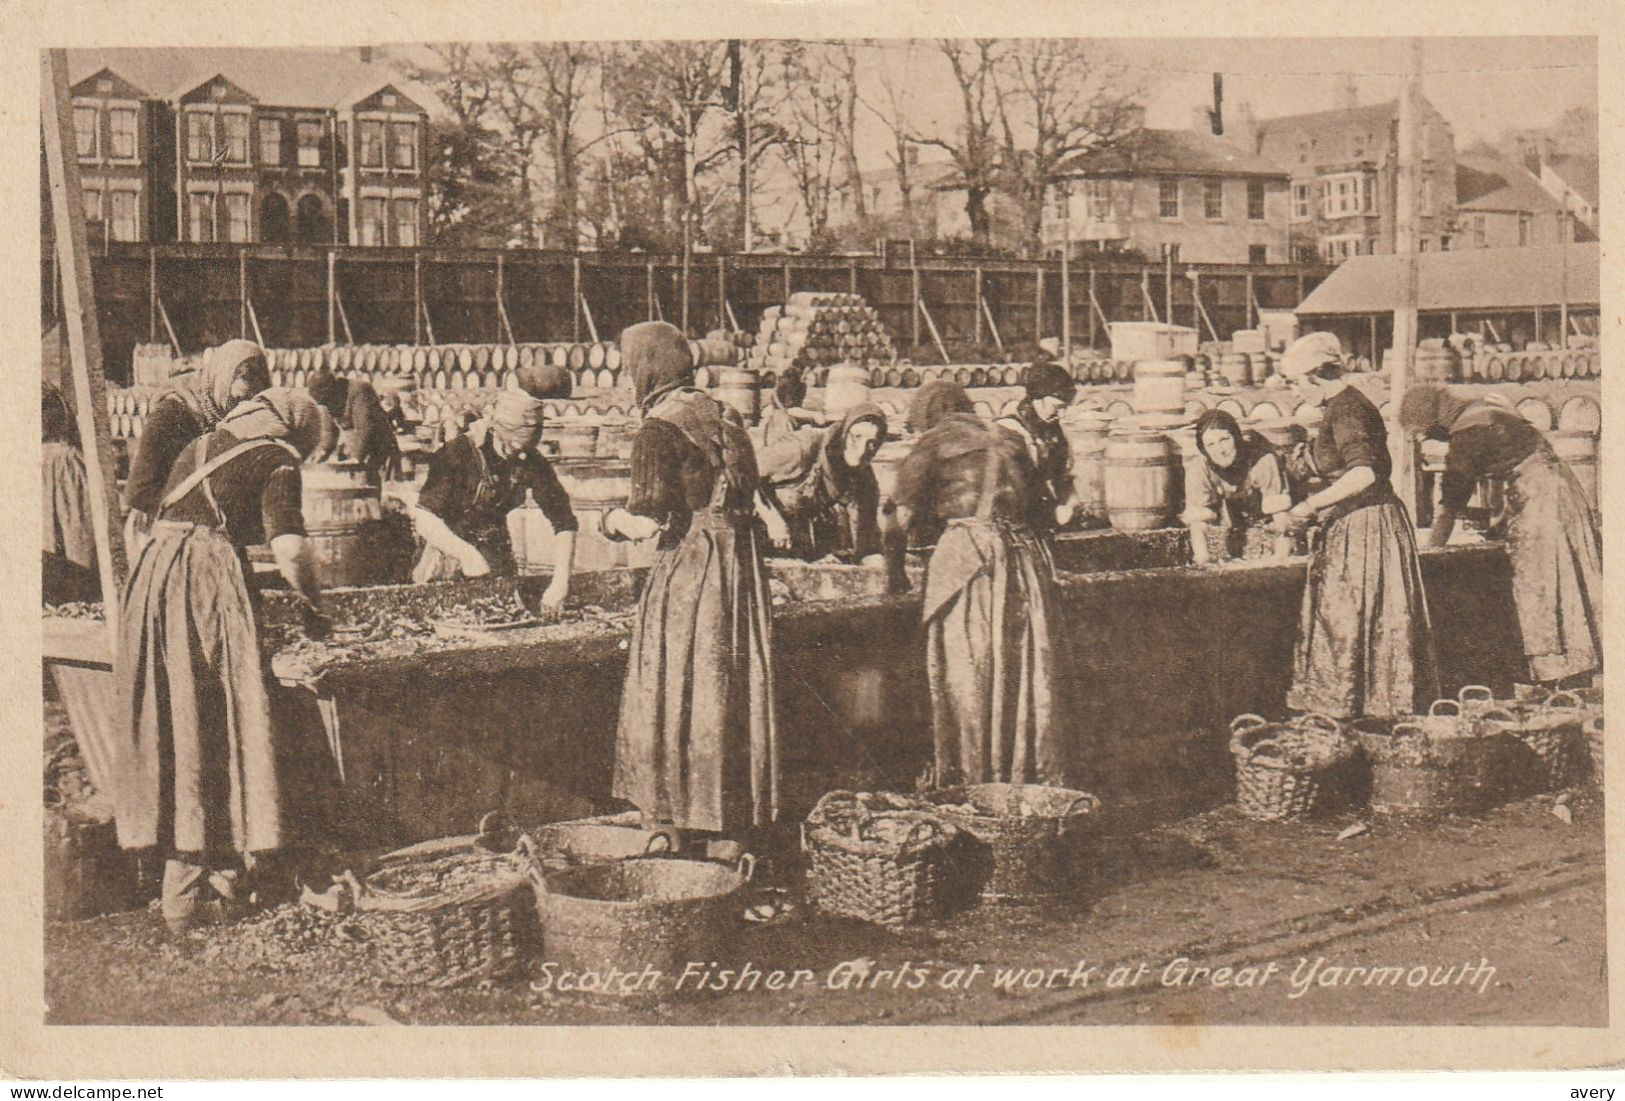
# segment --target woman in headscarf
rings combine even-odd
[[[303,390],[273,389],[239,407],[214,431],[194,441],[177,457],[157,507],[148,539],[135,557],[123,593],[115,671],[121,740],[115,755],[117,832],[125,849],[158,849],[167,860],[163,879],[162,916],[174,928],[237,916],[259,885],[266,857],[290,844],[299,812],[288,805],[257,626],[257,591],[245,548],[269,542],[280,573],[303,601],[313,631],[324,622],[313,607],[318,591],[306,554],[299,465],[322,439],[325,414]]]
[[[1249,531],[1269,527],[1275,553],[1283,556],[1290,551],[1290,538],[1270,523],[1275,516],[1290,509],[1293,499],[1284,463],[1269,443],[1256,433],[1243,432],[1235,417],[1225,410],[1208,410],[1195,424],[1197,453],[1184,464],[1185,510],[1180,518],[1189,528],[1193,560],[1198,567],[1210,561],[1209,529],[1216,528],[1223,532],[1227,558],[1242,556]]]
[[[330,415],[336,429],[331,440],[324,441],[312,459],[319,462],[338,459],[362,463],[375,483],[387,468],[397,468],[399,464],[399,448],[391,421],[375,388],[368,381],[340,378],[324,368],[312,376],[307,383],[308,392]]]
[[[840,422],[825,429],[804,428],[781,437],[763,450],[760,461],[762,493],[789,523],[792,557],[812,561],[831,556],[878,566],[882,560],[879,524],[880,491],[871,461],[886,439],[888,421],[883,410],[873,404],[860,404],[848,410]]]
[[[926,383],[918,390],[910,404],[905,421],[905,430],[911,434],[918,435],[928,430],[946,416],[957,413],[969,414],[973,412],[974,406],[965,389],[960,383],[940,378]]]
[[[42,469],[43,481],[42,598],[47,605],[101,600],[85,466],[81,452],[75,444],[72,419],[66,402],[57,387],[42,383]]]
[[[773,692],[773,666],[768,585],[755,525],[759,514],[776,541],[786,538],[782,519],[760,509],[755,454],[736,413],[690,385],[694,367],[682,331],[661,321],[634,324],[620,335],[623,369],[630,371],[644,416],[631,452],[631,493],[626,507],[606,513],[601,524],[608,538],[641,540],[659,535],[657,555],[641,594],[630,648],[616,743],[614,794],[638,807],[646,823],[690,830],[733,833],[772,822],[778,815],[780,769]]]
[[[999,418],[995,423],[1022,438],[1038,477],[1032,492],[1032,509],[1028,522],[1036,533],[1047,536],[1070,523],[1075,512],[1076,502],[1070,447],[1059,422],[1060,412],[1074,400],[1076,381],[1058,364],[1039,360],[1025,369],[1022,380],[1024,393],[1014,414]]]
[[[1411,435],[1449,442],[1440,503],[1429,540],[1433,546],[1446,546],[1458,517],[1481,479],[1494,476],[1505,480],[1507,552],[1511,562],[1513,593],[1531,680],[1552,683],[1597,671],[1601,657],[1602,570],[1601,539],[1593,514],[1576,479],[1541,432],[1514,411],[1461,397],[1442,387],[1420,386],[1408,390],[1400,405],[1401,424]]]
[[[412,514],[417,533],[425,545],[412,577],[415,582],[513,572],[515,565],[507,520],[509,512],[524,505],[531,494],[553,528],[552,580],[542,599],[547,608],[559,608],[568,597],[578,526],[569,498],[549,461],[537,450],[542,430],[543,402],[517,387],[500,391],[488,417],[474,422],[467,433],[451,440],[431,458],[428,475]]]
[[[156,512],[175,459],[188,444],[213,430],[238,403],[267,389],[271,384],[266,356],[261,346],[246,340],[233,340],[207,351],[195,376],[160,397],[152,407],[131,464],[124,495],[129,511],[126,523],[126,545],[133,557],[151,516]]]
[[[1047,497],[1037,468],[1021,435],[966,413],[947,413],[928,427],[899,468],[895,497],[901,526],[907,530],[922,518],[943,529],[927,567],[923,616],[927,634],[927,671],[932,698],[936,783],[1033,782],[1065,784],[1073,780],[1073,690],[1062,660],[1067,648],[1049,544],[1031,526],[1036,502]],[[894,580],[903,573],[895,557],[890,566]],[[897,556],[899,541],[889,540],[889,551]]]
[[[1303,601],[1288,707],[1342,718],[1397,716],[1422,712],[1439,694],[1430,622],[1411,520],[1393,490],[1386,426],[1378,409],[1346,378],[1340,342],[1333,334],[1321,332],[1299,338],[1283,355],[1279,371],[1308,401],[1321,403],[1325,412],[1310,450],[1314,465],[1328,484],[1279,515],[1283,528],[1319,521],[1325,534],[1311,560]]]

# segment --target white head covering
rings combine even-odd
[[[1320,331],[1308,334],[1299,338],[1288,347],[1281,358],[1278,369],[1281,376],[1290,380],[1304,377],[1326,364],[1341,360],[1342,349],[1339,337],[1329,332]]]

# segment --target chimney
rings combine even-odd
[[[358,48],[358,53],[359,61],[364,64],[371,64],[373,60],[373,48],[369,46],[363,46]]]
[[[1343,110],[1351,110],[1359,106],[1359,98],[1357,81],[1354,74],[1349,73],[1343,75],[1343,79],[1338,91],[1338,107]]]
[[[1250,101],[1241,101],[1231,112],[1225,124],[1226,138],[1256,154],[1259,150],[1259,139],[1257,121]]]

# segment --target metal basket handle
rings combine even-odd
[[[660,827],[651,831],[644,851],[644,855],[675,854],[680,850],[681,844],[679,835],[675,829],[668,827]],[[664,842],[661,846],[657,848],[656,842]]]
[[[736,869],[746,883],[753,880],[757,863],[756,858],[752,853],[742,853],[737,862]]]
[[[1583,710],[1586,705],[1576,694],[1570,691],[1565,690],[1554,693],[1548,697],[1542,706],[1548,708],[1562,710]],[[1572,701],[1567,703],[1559,704],[1559,700]]]
[[[1462,709],[1461,702],[1455,699],[1441,698],[1433,702],[1428,711],[1429,717],[1460,717]],[[1447,707],[1453,709],[1449,711],[1442,710]]]
[[[1242,764],[1249,763],[1258,756],[1267,752],[1276,756],[1282,756],[1281,748],[1277,740],[1273,738],[1265,738],[1249,745],[1244,744],[1240,747],[1243,753],[1238,753],[1237,757],[1242,757]],[[1234,747],[1238,743],[1232,743]]]
[[[1238,735],[1248,730],[1268,725],[1268,720],[1255,713],[1244,713],[1233,718],[1228,726],[1232,735]]]
[[[1476,704],[1492,705],[1495,698],[1493,692],[1488,686],[1480,685],[1466,685],[1459,690],[1457,699],[1461,705]]]
[[[1483,712],[1478,716],[1479,722],[1496,721],[1501,721],[1516,725],[1523,722],[1522,717],[1505,707],[1494,707]]]
[[[1393,744],[1397,746],[1414,742],[1420,744],[1424,756],[1431,756],[1432,745],[1430,735],[1426,728],[1414,722],[1398,722],[1391,728],[1390,735]]]
[[[1092,818],[1098,813],[1101,803],[1097,797],[1085,792],[1072,801],[1064,811],[1057,827],[1057,835],[1063,836],[1073,829],[1083,828],[1087,824],[1087,819]],[[1081,817],[1085,821],[1074,822],[1074,814],[1081,807],[1088,808]]]
[[[1590,736],[1603,736],[1604,732],[1604,720],[1602,714],[1596,714],[1586,718],[1583,725],[1583,729],[1586,734]]]

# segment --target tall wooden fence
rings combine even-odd
[[[662,317],[697,335],[716,328],[756,329],[763,309],[798,291],[856,292],[879,311],[902,354],[921,362],[940,362],[936,336],[957,360],[1017,350],[1062,332],[1062,281],[1059,261],[888,260],[877,256],[694,256],[686,268],[680,257],[557,252],[206,245],[110,245],[93,265],[109,372],[127,379],[133,345],[176,342],[185,353],[238,336],[257,336],[272,347],[304,347],[332,343],[496,343],[607,340],[632,323]],[[1204,339],[1224,339],[1256,322],[1256,309],[1291,309],[1330,272],[1327,267],[1288,265],[1176,265],[1079,261],[1070,271],[1071,325],[1075,347],[1107,347],[1106,322],[1162,320],[1199,328]],[[47,314],[53,312],[55,281],[48,269],[43,276]]]

